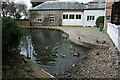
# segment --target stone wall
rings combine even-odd
[[[62,11],[35,11],[38,12],[40,15],[33,20],[35,26],[36,25],[49,26],[61,26],[62,24]],[[50,21],[50,19],[51,19],[51,20]]]

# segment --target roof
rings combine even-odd
[[[68,2],[54,1],[48,1],[46,2],[45,2],[31,9],[32,10],[84,10],[86,7],[82,4],[81,4],[78,2]]]

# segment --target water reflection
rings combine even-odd
[[[75,46],[69,42],[69,41],[65,38],[69,36],[67,35],[66,34],[59,31],[51,30],[41,29],[37,30],[32,30],[31,35],[30,34],[31,38],[31,39],[30,43],[32,47],[33,52],[32,50],[31,53],[32,51],[32,60],[36,63],[42,68],[51,74],[54,75],[65,70],[74,64],[77,64],[75,63],[80,62],[81,57],[82,57],[87,54],[88,50],[88,49],[78,46]],[[21,51],[21,55],[22,54],[27,51],[24,50],[26,50],[25,47],[22,47],[23,51]],[[74,53],[80,53],[80,54],[79,58],[78,56],[73,56]],[[25,41],[24,39],[23,41]]]

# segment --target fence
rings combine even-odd
[[[110,37],[120,52],[120,25],[118,26],[114,24],[110,23],[108,23],[107,33]]]

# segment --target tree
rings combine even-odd
[[[2,13],[3,17],[11,17],[15,19],[19,18],[20,19],[23,15],[26,16],[27,16],[27,6],[26,5],[21,3],[17,3],[17,4],[13,2],[3,2],[2,5]]]
[[[96,26],[99,27],[99,24],[102,23],[103,23],[104,26],[104,16],[99,16],[96,21]]]
[[[17,8],[16,14],[19,14],[20,16],[24,15],[26,18],[28,16],[27,7],[25,4],[19,3],[20,4],[16,4]],[[17,16],[16,17],[17,19]]]
[[[10,18],[5,17],[3,18],[2,19],[2,48],[3,58],[7,56],[5,55],[11,54],[9,53],[15,52],[13,51],[19,47],[16,46],[18,46],[20,39],[22,36],[23,35],[21,27],[12,19]]]
[[[40,15],[38,12],[30,12],[29,15],[30,20],[32,20],[36,18],[36,17]]]

